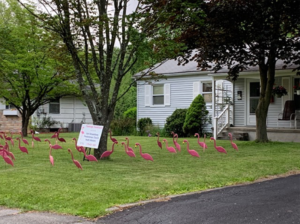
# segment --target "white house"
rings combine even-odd
[[[75,97],[64,97],[53,101],[48,104],[39,107],[39,109],[33,114],[32,119],[32,123],[35,124],[37,120],[41,120],[45,117],[50,117],[54,120],[60,123],[51,127],[52,130],[57,130],[58,128],[62,128],[66,131],[79,131],[82,123],[88,123],[93,124],[91,116],[87,107],[82,100]],[[9,105],[6,105],[4,100],[0,100],[0,130],[6,132],[17,133],[21,131],[21,117],[18,111]]]
[[[247,132],[251,141],[255,139],[255,131],[256,121],[255,110],[259,101],[260,87],[260,80],[257,66],[239,74],[239,78],[235,81],[230,81],[226,80],[227,74],[227,70],[221,70],[217,73],[198,70],[196,62],[190,62],[184,66],[178,65],[177,61],[173,60],[169,60],[153,71],[165,77],[155,81],[147,80],[149,76],[137,82],[137,120],[147,117],[151,118],[153,124],[163,128],[167,118],[172,114],[174,110],[181,108],[188,108],[193,100],[198,94],[202,94],[206,103],[207,108],[214,121],[211,125],[206,128],[208,133],[211,127],[215,136],[220,135],[224,130]],[[284,86],[289,94],[280,98],[275,98],[270,105],[267,119],[268,135],[269,139],[283,141],[300,141],[294,134],[299,134],[297,128],[300,126],[294,118],[300,118],[297,114],[300,112],[300,96],[294,91],[293,86],[300,84],[300,77],[296,76],[296,72],[292,72],[292,68],[282,69],[282,65],[278,63],[276,71],[276,75],[275,84]],[[295,116],[290,120],[278,120],[283,116],[278,114],[283,112],[286,100],[292,100],[295,105]],[[276,134],[279,128],[281,133],[290,129],[291,134],[284,138]],[[138,77],[143,73],[139,73],[134,76]],[[230,105],[227,106],[230,101]]]

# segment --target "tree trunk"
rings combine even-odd
[[[267,129],[266,123],[267,119],[268,107],[269,105],[264,98],[261,97],[259,101],[258,108],[257,106],[256,113],[256,141],[259,142],[268,142]]]
[[[27,137],[27,130],[30,118],[30,116],[25,115],[28,113],[22,112],[26,114],[23,115],[22,113],[22,130],[21,130],[24,137]]]

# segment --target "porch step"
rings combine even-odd
[[[248,141],[249,141],[249,134],[244,132],[233,132],[232,135],[233,140]],[[224,132],[223,131],[219,137],[218,135],[218,139],[224,140],[228,140],[230,139],[228,135],[228,133],[229,132],[225,131]]]

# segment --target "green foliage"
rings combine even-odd
[[[129,118],[135,120],[136,120],[137,114],[137,109],[138,108],[135,107],[131,108],[124,112],[124,118]]]
[[[113,131],[114,135],[118,135],[122,136],[129,135],[135,135],[136,133],[136,121],[135,119],[127,118],[118,118],[120,119],[116,119],[112,120],[110,127],[111,130]]]
[[[203,97],[200,93],[193,101],[187,111],[186,116],[183,127],[183,131],[188,135],[192,136],[196,133],[203,133],[203,130],[205,126],[209,120],[208,113],[209,113],[206,109],[206,105]]]
[[[166,121],[165,128],[166,134],[167,136],[171,136],[171,132],[173,131],[179,135],[180,136],[186,136],[186,135],[183,131],[183,126],[185,121],[187,110],[188,109],[176,109],[172,114],[172,115],[167,118]]]
[[[146,130],[147,126],[152,125],[152,120],[149,118],[142,118],[138,120],[138,122],[137,126],[139,130],[140,134],[141,135],[143,136],[146,132],[147,128]]]

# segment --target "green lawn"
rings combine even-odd
[[[48,211],[61,213],[65,213],[87,217],[96,217],[107,213],[105,209],[117,205],[169,195],[202,190],[231,185],[238,183],[250,182],[263,177],[285,173],[289,171],[300,170],[300,143],[277,143],[260,144],[252,142],[236,142],[240,151],[232,150],[229,140],[217,141],[217,145],[221,145],[227,150],[227,154],[218,153],[213,146],[213,142],[207,141],[208,149],[203,153],[197,143],[197,138],[187,138],[190,143],[190,148],[195,149],[199,152],[201,158],[196,158],[189,155],[186,149],[186,144],[182,144],[183,138],[178,139],[182,150],[177,154],[171,154],[164,147],[162,151],[158,148],[155,137],[142,137],[130,136],[130,146],[135,149],[136,158],[128,157],[120,143],[116,148],[110,159],[97,162],[82,161],[82,155],[76,151],[72,137],[78,137],[78,133],[61,133],[59,137],[64,137],[68,143],[62,143],[63,149],[51,151],[54,158],[54,166],[50,166],[48,144],[44,142],[45,137],[50,139],[51,134],[43,134],[39,135],[43,142],[36,144],[34,149],[27,146],[29,151],[28,155],[21,152],[16,145],[11,150],[15,156],[14,167],[5,164],[4,160],[0,157],[0,205],[11,207],[16,207],[28,210]],[[143,147],[143,152],[152,155],[154,162],[144,160],[139,156],[138,148],[133,147],[135,142],[139,142]],[[67,149],[71,148],[75,157],[82,164],[83,170],[79,170],[73,163]],[[120,142],[124,141],[125,136],[113,136]],[[168,143],[172,143],[171,139],[167,137]]]

